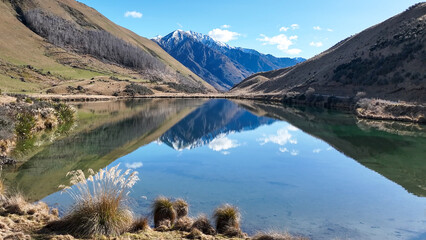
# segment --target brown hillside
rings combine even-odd
[[[92,8],[73,0],[0,0],[0,89],[4,92],[82,93],[88,94],[121,95],[129,95],[148,94],[166,92],[189,92],[215,92],[214,88],[198,77],[168,54],[154,42],[115,24]],[[46,15],[64,19],[81,30],[92,30],[106,32],[132,46],[142,50],[148,56],[157,60],[158,64],[151,68],[142,69],[128,66],[90,54],[86,54],[70,46],[56,46],[30,29],[25,19],[25,14],[32,10],[39,11]],[[128,86],[133,82],[140,87]],[[162,65],[159,69],[157,65]]]
[[[426,3],[420,3],[410,8],[406,11],[344,40],[322,53],[308,60],[293,67],[252,75],[231,90],[231,94],[254,96],[272,96],[277,97],[309,95],[347,97],[356,99],[362,97],[396,101],[400,100],[424,104],[426,100],[426,46],[425,42],[426,24]]]

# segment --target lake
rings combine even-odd
[[[64,134],[46,133],[23,150],[13,153],[22,163],[4,170],[6,180],[32,199],[44,201],[64,214],[71,203],[69,195],[58,193],[58,185],[67,183],[66,172],[76,169],[97,169],[118,165],[122,168],[131,168],[138,171],[141,179],[133,188],[131,194],[131,206],[138,215],[149,215],[151,201],[160,195],[175,198],[183,198],[189,202],[191,217],[204,213],[210,216],[217,205],[228,203],[238,206],[242,214],[242,229],[251,234],[261,231],[284,231],[317,239],[426,239],[426,131],[424,125],[358,119],[352,115],[329,110],[304,107],[288,107],[264,102],[216,99],[151,99],[146,100],[82,103],[76,104],[78,119],[77,123]]]

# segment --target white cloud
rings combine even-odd
[[[297,143],[297,140],[292,138],[292,134],[289,131],[290,126],[279,129],[276,134],[277,135],[273,135],[265,136],[257,140],[261,142],[260,144],[263,145],[270,142],[273,143],[283,146],[287,144],[289,142],[294,144]]]
[[[298,29],[301,27],[297,24],[292,24],[291,27],[293,30]]]
[[[227,42],[238,39],[238,35],[239,37],[241,34],[227,30],[226,30],[218,28],[211,30],[208,34],[209,36],[218,41],[226,43]]]
[[[321,151],[321,149],[319,148],[317,148],[313,150],[313,153],[320,153]]]
[[[313,29],[315,30],[320,31],[323,29],[319,26],[314,26]]]
[[[221,151],[226,150],[240,146],[236,140],[232,140],[228,138],[225,134],[221,134],[219,135],[209,143],[208,147],[214,151]]]
[[[284,148],[279,148],[279,151],[285,153],[285,152],[289,152],[289,150],[287,148],[283,147]]]
[[[183,28],[183,25],[179,23],[175,23],[181,28]]]
[[[333,149],[332,147],[329,147],[325,150],[329,151]]]
[[[125,163],[125,167],[131,169],[135,169],[140,168],[144,165],[143,164],[142,162],[135,162],[133,163]]]
[[[301,53],[302,51],[303,50],[299,49],[293,48],[295,49],[289,49],[285,51],[287,53],[291,55],[297,55]]]
[[[269,37],[263,34],[259,35],[263,38],[259,38],[256,40],[263,42],[263,45],[277,45],[277,48],[282,51],[288,54],[294,55],[298,54],[302,51],[299,49],[289,49],[289,47],[295,43],[291,40],[296,40],[298,36],[291,36],[289,39],[286,35],[282,34],[277,35],[272,37]]]
[[[285,32],[289,30],[289,27],[282,27],[278,30],[281,32]]]
[[[312,42],[311,41],[310,46],[318,47],[322,47],[323,45],[323,43],[321,42]]]
[[[224,155],[229,155],[231,153],[228,151],[222,151],[221,153]]]
[[[298,36],[296,35],[292,35],[294,36],[290,36],[289,39],[292,40],[297,40],[298,38]]]
[[[289,153],[293,156],[297,156],[299,153],[299,151],[297,150],[293,150]]]
[[[135,11],[128,11],[123,15],[126,17],[138,18],[142,18],[143,14],[139,12]]]
[[[226,29],[231,28],[231,26],[226,24],[224,25],[222,25],[221,28]]]
[[[333,32],[335,30],[328,28],[327,31],[329,32]]]

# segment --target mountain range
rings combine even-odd
[[[420,3],[411,7],[402,13],[343,40],[324,52],[304,62],[291,67],[252,75],[234,87],[230,92],[235,95],[240,95],[285,98],[295,98],[304,102],[312,98],[343,97],[355,100],[361,98],[375,98],[394,101],[404,101],[425,104],[426,97],[426,3]]]
[[[176,30],[163,37],[157,37],[153,39],[166,51],[193,72],[220,91],[227,91],[247,77],[255,73],[277,69],[292,66],[305,60],[302,58],[278,58],[271,55],[267,55],[260,53],[256,50],[230,46],[224,43],[215,40],[207,35],[191,31]]]

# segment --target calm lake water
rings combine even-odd
[[[77,105],[79,121],[66,135],[48,134],[39,138],[28,151],[14,154],[25,162],[13,168],[6,169],[6,179],[34,200],[41,199],[65,213],[71,202],[69,195],[57,193],[58,185],[67,183],[66,172],[75,169],[97,169],[120,164],[122,168],[133,168],[139,172],[141,180],[135,185],[131,194],[133,208],[137,214],[148,215],[151,201],[159,195],[186,199],[190,205],[190,215],[195,216],[202,213],[211,214],[215,207],[223,203],[230,203],[239,207],[242,213],[242,229],[250,234],[267,230],[284,231],[317,239],[426,239],[426,131],[424,126],[392,122],[361,120],[347,114],[311,108],[293,108],[253,101],[156,99],[151,100],[85,103]]]

